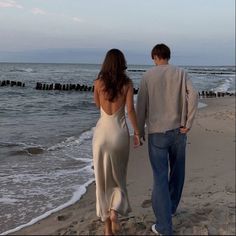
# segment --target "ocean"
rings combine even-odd
[[[95,106],[92,92],[75,91],[35,90],[36,82],[46,83],[81,84],[91,86],[99,71],[101,65],[85,64],[28,64],[0,63],[0,80],[20,81],[25,83],[25,87],[13,86],[0,86],[0,213],[0,234],[10,230],[18,228],[27,223],[31,224],[45,217],[50,214],[76,202],[86,192],[86,188],[94,179],[92,167],[92,152],[91,148],[93,129],[99,117],[99,112]],[[206,66],[181,66],[189,72],[195,88],[199,91],[205,90],[219,92],[235,92],[235,67],[231,66],[210,67]],[[128,74],[137,89],[144,70],[150,67],[146,65],[128,65]]]

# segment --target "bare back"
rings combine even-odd
[[[125,106],[126,102],[127,90],[128,92],[129,85],[124,85],[123,90],[122,88],[122,93],[112,102],[108,100],[106,94],[103,90],[104,86],[102,81],[100,80],[96,80],[95,85],[95,96],[97,96],[97,98],[95,98],[95,101],[98,100],[98,104],[96,101],[98,107],[102,107],[103,110],[109,115],[111,115],[117,112],[121,107]]]

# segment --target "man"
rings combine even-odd
[[[144,140],[144,127],[146,121],[148,132],[148,141],[149,157],[153,172],[153,180],[152,205],[156,219],[156,223],[152,227],[152,231],[156,234],[172,235],[172,217],[175,213],[181,197],[184,182],[185,172],[185,163],[186,135],[192,125],[197,108],[197,104],[198,96],[192,85],[187,72],[182,69],[169,64],[170,55],[171,53],[169,47],[163,44],[158,44],[153,49],[151,55],[156,66],[148,70],[144,75],[140,85],[137,102],[137,115],[140,132]]]

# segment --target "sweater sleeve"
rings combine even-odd
[[[196,112],[197,112],[198,104],[198,94],[194,88],[193,87],[192,82],[187,73],[186,80],[186,84],[187,102],[187,114],[186,127],[190,129],[192,126]]]
[[[147,114],[148,98],[148,94],[147,87],[146,83],[145,78],[143,78],[140,83],[137,99],[136,110],[137,114],[138,128],[139,126],[140,135],[143,136],[145,135],[145,122]]]

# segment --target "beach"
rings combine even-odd
[[[177,213],[173,218],[174,235],[230,235],[235,234],[235,97],[233,97],[200,99],[200,102],[207,104],[207,106],[198,110],[194,124],[188,136],[187,145],[186,172],[186,177],[184,189],[182,197]],[[127,217],[120,218],[124,235],[152,235],[150,228],[155,219],[151,205],[152,177],[152,173],[148,158],[147,145],[147,140],[141,148],[134,149],[131,143],[127,182],[127,186],[132,209],[132,213]],[[24,228],[12,234],[17,235],[99,235],[103,234],[103,225],[99,218],[96,217],[95,206],[95,185],[93,182],[87,189],[87,191],[77,203],[57,212],[42,220],[30,226]]]

